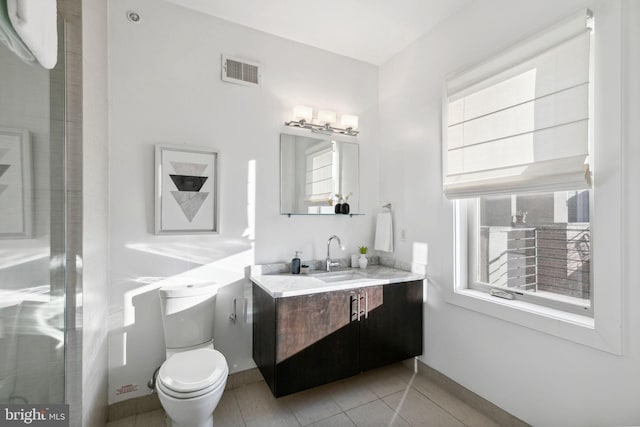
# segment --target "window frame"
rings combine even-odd
[[[470,289],[490,294],[492,290],[507,292],[512,295],[513,299],[554,309],[561,311],[589,317],[593,318],[593,309],[594,305],[593,292],[590,292],[590,298],[588,307],[577,303],[564,302],[551,297],[536,295],[535,293],[516,290],[510,290],[504,287],[492,285],[489,283],[483,282],[478,279],[478,271],[479,251],[480,215],[478,215],[480,198],[460,200],[459,203],[466,203],[465,215],[460,217],[460,221],[467,221],[467,239],[466,243],[467,251],[467,288]],[[593,286],[593,274],[591,269],[589,273],[591,286],[591,291]],[[589,199],[591,204],[593,200],[593,191],[589,191]],[[590,226],[591,233],[591,222],[589,222]],[[593,256],[591,260],[593,264]]]

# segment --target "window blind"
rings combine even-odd
[[[444,179],[443,184],[445,196],[451,199],[477,197],[482,195],[586,189],[591,185],[588,162],[589,150],[590,108],[591,16],[590,11],[533,37],[500,55],[447,81],[447,98],[445,109]]]
[[[306,201],[311,202],[326,202],[331,197],[334,192],[335,178],[335,150],[333,144],[329,145],[306,154]]]

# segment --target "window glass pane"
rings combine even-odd
[[[516,195],[479,198],[479,221],[477,259],[477,280],[491,285],[543,296],[558,300],[590,300],[591,294],[590,266],[591,256],[589,212],[589,190],[527,195]]]

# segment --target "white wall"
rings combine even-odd
[[[303,250],[303,259],[324,259],[327,237],[337,233],[351,250],[361,245],[371,246],[373,239],[373,213],[378,206],[377,107],[377,67],[288,41],[172,5],[151,0],[113,0],[109,2],[109,92],[110,96],[109,195],[110,276],[109,315],[109,403],[149,393],[145,384],[164,359],[164,345],[156,281],[185,272],[225,284],[218,295],[215,346],[226,355],[232,373],[254,366],[251,356],[251,325],[242,318],[235,325],[227,321],[233,297],[244,298],[249,287],[246,266],[257,263],[291,260],[295,250]],[[361,211],[369,215],[354,217],[293,217],[279,216],[279,133],[296,103],[360,115],[361,133],[357,139],[361,145]],[[154,145],[158,143],[200,145],[219,151],[220,235],[154,236]],[[262,62],[264,82],[258,89],[221,82],[220,57],[223,53]],[[132,9],[140,12],[142,19],[137,25],[127,21],[125,11]],[[137,391],[116,395],[117,388],[131,384]],[[342,255],[334,246],[332,256]]]
[[[635,286],[637,271],[633,264],[640,254],[635,240],[638,235],[638,223],[632,217],[627,221],[623,245],[627,263],[623,273],[623,325],[624,355],[617,356],[448,304],[442,299],[442,289],[453,286],[453,205],[442,196],[441,159],[441,108],[445,76],[464,69],[590,4],[581,0],[518,2],[507,0],[475,1],[410,46],[380,68],[379,77],[381,159],[385,159],[386,167],[381,167],[381,199],[393,202],[398,233],[406,229],[406,239],[397,242],[397,256],[411,261],[414,242],[425,242],[429,245],[428,302],[425,311],[425,352],[422,361],[532,425],[636,425],[640,423],[640,309],[640,294]],[[634,185],[639,178],[636,165],[640,158],[637,142],[639,134],[637,120],[639,107],[637,82],[629,78],[632,86],[623,89],[625,104],[628,110],[625,116],[623,146],[625,160],[623,197],[627,212],[635,212],[639,207],[640,199]],[[611,1],[595,4],[596,19],[607,20],[610,32],[619,29],[617,9],[623,3],[626,29],[634,31],[633,44],[627,45],[627,54],[633,54],[624,70],[629,76],[638,76],[638,35],[637,24],[640,14],[637,1]],[[598,252],[593,256],[604,257],[599,262],[616,262],[606,259],[607,253]]]

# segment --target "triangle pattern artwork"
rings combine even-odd
[[[1,196],[4,191],[8,186],[9,185],[0,185],[0,194]]]
[[[4,156],[9,150],[8,148],[0,148],[0,158],[1,160]]]
[[[8,165],[0,164],[0,177],[9,169],[10,165]]]
[[[203,185],[207,181],[208,177],[204,176],[175,175],[171,174],[170,173],[170,177],[178,190],[180,191],[193,192],[199,192]]]
[[[201,176],[206,168],[207,164],[180,162],[170,161],[177,175]]]
[[[191,222],[200,209],[202,205],[208,196],[210,192],[194,192],[190,191],[186,192],[176,191],[171,191],[171,193],[183,212],[188,221]]]

